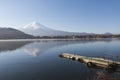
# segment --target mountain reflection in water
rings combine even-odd
[[[38,40],[34,41],[36,40],[30,41],[32,40],[28,41],[14,41],[16,40],[12,41],[3,41],[5,40],[0,41],[0,52],[10,51],[15,50],[21,48],[22,48],[24,52],[30,55],[36,56],[45,51],[52,48],[66,45],[75,44],[79,43],[83,44],[88,43],[93,43],[99,41],[106,42],[110,42],[113,40],[111,39],[103,39],[95,40],[97,39],[93,40],[49,40],[51,41],[47,40]]]
[[[0,45],[0,80],[51,80],[85,80],[92,79],[97,72],[101,70],[102,69],[99,69],[89,68],[81,63],[64,59],[62,59],[58,56],[62,53],[69,53],[76,54],[84,56],[99,57],[105,57],[105,55],[107,55],[111,54],[114,56],[120,56],[120,41],[118,40],[113,40],[109,39],[111,40],[50,40],[24,41],[2,42],[1,40]],[[114,73],[110,75],[113,76],[114,74]]]
[[[9,51],[15,50],[24,46],[30,43],[32,42],[26,41],[18,41],[20,42],[14,41],[0,41],[0,52]]]

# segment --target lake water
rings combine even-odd
[[[0,80],[93,80],[93,79],[97,72],[102,71],[104,71],[102,69],[88,68],[86,65],[79,62],[61,58],[61,57],[58,56],[63,53],[67,53],[76,54],[84,56],[98,57],[105,58],[108,56],[113,56],[109,59],[115,59],[119,60],[120,52],[120,40],[111,40],[107,39],[109,40],[99,40],[101,41],[93,40],[89,40],[85,41],[81,40],[82,41],[66,40],[51,40],[31,41],[0,41]],[[108,73],[105,71],[106,74],[114,76],[119,76],[120,74],[118,73]]]

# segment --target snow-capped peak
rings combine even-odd
[[[36,22],[33,22],[23,27],[25,29],[34,29],[32,30],[41,29],[48,29],[48,28]]]
[[[36,22],[33,22],[23,27],[21,31],[26,32],[24,33],[30,34],[36,36],[60,36],[73,35],[84,35],[87,33],[79,33],[69,32],[56,30],[49,28]]]

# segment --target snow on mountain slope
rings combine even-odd
[[[85,35],[88,33],[81,33],[69,32],[56,30],[49,28],[36,22],[33,22],[23,27],[21,30],[26,33],[29,34],[36,36],[59,36],[72,35]]]
[[[50,29],[46,27],[45,26],[40,24],[36,22],[33,22],[23,27],[23,29],[29,29],[33,30],[42,29]]]

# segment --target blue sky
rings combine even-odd
[[[10,27],[19,28],[24,26],[34,21],[36,21],[46,26],[54,29],[67,31],[74,32],[83,32],[102,33],[108,32],[115,33],[120,33],[120,0],[0,0],[0,26],[5,27]]]

